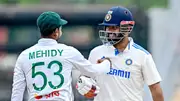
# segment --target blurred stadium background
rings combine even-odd
[[[162,85],[165,97],[165,101],[180,101],[180,66],[180,49],[179,45],[180,41],[180,31],[178,27],[180,22],[180,11],[179,13],[180,5],[180,0],[0,0],[0,67],[0,101],[10,101],[12,82],[13,70],[17,57],[20,52],[34,44],[35,44],[40,37],[40,34],[36,25],[36,20],[40,13],[47,11],[53,11],[57,12],[61,14],[63,18],[67,19],[69,22],[67,26],[63,27],[63,35],[60,40],[60,42],[63,42],[69,45],[73,45],[75,47],[87,58],[90,50],[101,43],[98,37],[98,23],[102,22],[106,12],[110,7],[120,5],[127,7],[131,10],[134,16],[136,23],[135,27],[131,36],[134,38],[135,42],[139,44],[152,53],[158,69],[163,79]],[[86,99],[78,94],[76,90],[74,90],[75,97],[75,101],[92,101],[92,99]],[[145,85],[145,94],[144,101],[152,101],[148,88]],[[80,72],[74,71],[72,76],[74,77],[73,86]],[[27,101],[25,96],[24,101]]]

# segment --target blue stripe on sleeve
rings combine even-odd
[[[135,47],[135,48],[140,50],[146,53],[147,55],[150,54],[149,52],[139,45],[134,43],[132,46]]]

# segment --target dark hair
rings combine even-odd
[[[56,29],[60,27],[56,27],[54,28],[48,29],[40,30],[41,35],[47,37],[45,36],[50,36],[52,33],[53,35],[53,31],[54,33]]]

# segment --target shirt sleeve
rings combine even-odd
[[[159,73],[153,60],[151,55],[147,55],[144,60],[144,64],[142,70],[145,82],[147,83],[145,84],[151,85],[161,81],[161,78]]]
[[[99,75],[98,74],[106,73],[110,71],[110,62],[107,60],[106,60],[99,64],[92,64],[91,62],[84,58],[84,56],[76,49],[74,49],[73,54],[73,56],[68,60],[73,63],[74,67],[80,71],[82,73],[86,73],[85,75],[91,76],[91,73]]]
[[[88,59],[91,63],[96,64],[98,59],[97,58],[97,54],[94,53],[97,53],[93,50],[95,49],[91,50],[89,55]],[[97,76],[99,76],[97,74],[93,74],[92,77],[93,79],[97,80]],[[110,71],[106,72],[107,73]],[[99,59],[100,59],[100,58],[99,57]]]
[[[19,56],[16,62],[14,70],[13,81],[12,93],[11,97],[11,101],[23,101],[23,97],[25,88],[26,86],[25,77],[24,73],[22,69],[22,60],[23,60],[21,56]]]
[[[97,57],[95,53],[94,55],[94,50],[91,50],[90,54],[89,55],[88,59],[90,62],[96,64],[94,63],[98,63],[97,62],[96,56]]]

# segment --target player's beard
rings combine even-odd
[[[114,45],[120,42],[124,39],[124,33],[118,32],[115,33],[111,32],[109,33],[107,33],[107,38],[108,42],[112,45]]]

